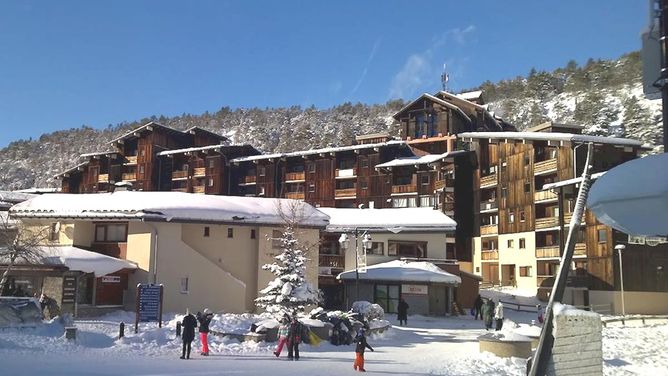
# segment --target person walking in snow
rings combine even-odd
[[[197,320],[199,323],[199,332],[202,349],[201,351],[201,355],[208,356],[209,354],[208,340],[209,326],[213,318],[213,314],[208,308],[204,308],[203,313],[197,312]]]
[[[495,308],[494,303],[491,299],[488,299],[486,303],[483,305],[482,310],[482,315],[485,325],[486,330],[487,330],[491,329],[493,321],[494,313]]]
[[[541,305],[539,304],[536,306],[537,310],[537,315],[538,321],[541,325],[544,321],[544,311]]]
[[[483,300],[480,294],[479,293],[474,303],[474,314],[475,312],[474,320],[478,320],[479,316],[481,320],[483,319],[482,310],[483,304]]]
[[[290,321],[288,317],[284,316],[279,322],[280,324],[278,330],[278,344],[276,349],[273,354],[277,357],[279,357],[281,353],[284,346],[287,343],[290,326]]]
[[[362,372],[366,372],[364,365],[364,354],[366,347],[373,352],[374,350],[367,342],[365,335],[365,330],[363,327],[358,333],[354,340],[353,340],[356,344],[356,350],[355,348],[356,355],[355,360],[353,365],[353,369]]]
[[[296,317],[293,317],[289,326],[287,339],[288,351],[288,360],[299,360],[299,345],[301,341],[301,337],[303,329],[303,325],[300,323]]]
[[[407,325],[407,312],[409,308],[409,306],[405,301],[403,298],[400,298],[397,309],[398,315],[397,319],[399,320],[400,325],[402,325],[402,321],[404,325]]]
[[[182,321],[182,338],[183,342],[182,351],[182,355],[179,359],[189,359],[191,350],[191,344],[195,337],[195,329],[197,326],[197,320],[195,316],[190,313],[189,309],[186,309],[186,313]]]
[[[503,313],[503,305],[501,301],[500,300],[496,306],[494,313],[494,317],[496,321],[496,326],[495,330],[498,331],[502,330],[504,316]]]

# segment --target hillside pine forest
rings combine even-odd
[[[192,126],[199,126],[227,136],[234,144],[247,143],[266,153],[293,151],[295,147],[302,149],[351,144],[356,135],[385,132],[398,137],[399,129],[391,116],[406,103],[402,100],[391,100],[384,104],[373,105],[345,103],[328,109],[304,108],[297,106],[286,108],[222,108],[216,112],[197,115],[185,114],[173,117],[157,116],[108,126],[102,129],[83,126],[41,135],[36,139],[14,141],[0,151],[0,189],[11,190],[35,187],[58,187],[52,176],[78,163],[78,156],[83,153],[110,150],[109,141],[135,127],[151,121],[182,130]],[[526,77],[519,77],[494,83],[487,81],[472,90],[483,90],[485,100],[493,112],[521,130],[549,120],[584,125],[588,134],[619,136],[640,140],[654,148],[655,153],[661,151],[661,100],[647,100],[642,94],[640,54],[633,51],[616,60],[590,60],[581,67],[574,61],[551,72],[531,70]]]

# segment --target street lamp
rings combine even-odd
[[[356,288],[356,299],[359,300],[359,272],[360,262],[366,269],[366,251],[372,248],[372,239],[370,235],[367,231],[363,231],[360,235],[360,229],[359,231],[356,227],[352,233],[355,238],[355,254]],[[339,243],[341,247],[344,251],[348,249],[349,241],[347,233],[342,233],[339,239]],[[362,234],[362,252],[360,253],[358,238]]]
[[[620,281],[622,309],[622,315],[625,316],[625,311],[624,290],[623,278],[622,259],[622,253],[625,249],[627,247],[623,244],[617,244],[614,249],[618,251],[619,262],[620,274]]]

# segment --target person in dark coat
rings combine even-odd
[[[197,320],[199,323],[199,331],[201,344],[202,348],[201,355],[208,356],[209,354],[208,340],[209,326],[211,322],[213,317],[213,313],[206,307],[202,313],[198,312],[197,316]]]
[[[288,359],[293,360],[299,360],[299,345],[301,341],[301,337],[303,329],[303,325],[300,323],[296,317],[293,317],[290,324],[288,332],[287,342],[288,348]]]
[[[474,319],[477,320],[479,316],[481,320],[482,318],[483,320],[482,309],[483,303],[484,303],[482,298],[481,295],[478,295],[474,303],[475,316]]]
[[[184,317],[182,321],[182,341],[183,339],[182,355],[179,359],[189,359],[191,350],[191,344],[195,337],[195,329],[197,326],[197,320],[195,316],[190,313],[188,308]]]
[[[374,350],[367,342],[365,335],[365,329],[361,328],[354,340],[356,344],[356,350],[355,348],[356,355],[355,360],[353,365],[353,369],[362,372],[366,372],[364,365],[364,354],[366,347],[373,352]]]
[[[401,326],[403,321],[403,325],[407,325],[407,312],[409,308],[409,306],[402,297],[398,304],[397,310],[398,314],[397,318],[399,322]]]
[[[495,306],[493,301],[489,298],[486,303],[482,306],[482,315],[485,325],[486,330],[488,330],[492,328],[493,321],[494,317]]]

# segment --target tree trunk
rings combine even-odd
[[[14,265],[16,257],[13,254],[10,258],[5,270],[2,275],[2,279],[0,281],[0,296],[5,286],[6,281],[7,283],[9,273]]]

